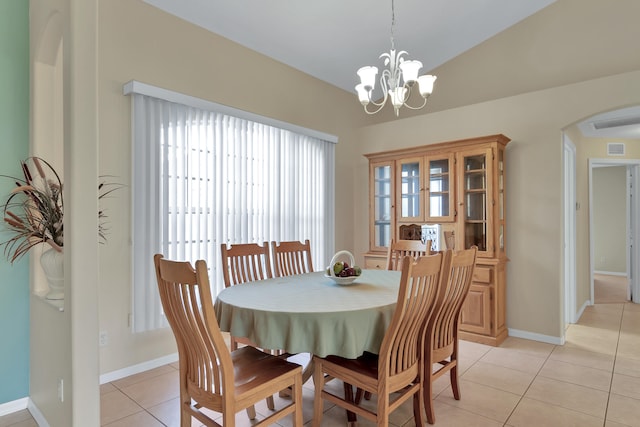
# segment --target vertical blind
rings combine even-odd
[[[139,94],[133,94],[133,329],[138,332],[165,326],[157,289],[153,259],[154,253],[162,253],[167,259],[195,261],[202,258],[207,262],[213,290],[217,294],[223,287],[220,245],[224,244],[311,239],[314,265],[323,266],[329,261],[334,248],[334,143],[265,124]]]

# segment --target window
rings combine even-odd
[[[152,258],[157,252],[170,259],[195,261],[204,258],[210,268],[211,281],[216,294],[223,288],[220,243],[236,243],[311,239],[314,265],[324,266],[331,257],[334,247],[334,160],[335,144],[331,141],[247,119],[136,93],[133,102],[134,151],[133,156],[133,243],[134,331],[144,331],[162,326],[163,322]]]

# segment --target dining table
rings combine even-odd
[[[321,357],[336,355],[348,358],[356,358],[365,352],[378,353],[385,333],[391,321],[396,304],[400,279],[400,271],[366,269],[350,284],[338,284],[322,271],[243,283],[226,288],[217,295],[214,308],[220,329],[238,337],[246,337],[259,348],[283,350],[290,354],[307,353]]]

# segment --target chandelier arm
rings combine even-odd
[[[373,104],[377,106],[378,108],[372,111],[368,111],[367,106],[364,106],[364,110],[367,114],[372,115],[377,113],[384,107],[385,103],[386,102],[379,104],[371,102],[371,104]]]
[[[425,97],[424,96],[422,105],[418,106],[412,106],[405,102],[404,104],[403,102],[403,106],[407,107],[408,109],[417,110],[421,109],[426,105],[427,101],[427,97]]]

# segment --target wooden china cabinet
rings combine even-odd
[[[370,164],[369,203],[370,248],[364,256],[364,268],[385,268],[386,254],[390,239],[420,239],[420,227],[424,224],[440,224],[440,249],[446,249],[444,235],[453,236],[454,249],[478,247],[478,255],[472,285],[461,314],[460,337],[467,340],[498,346],[507,336],[506,319],[506,265],[508,260],[505,248],[505,171],[504,150],[510,139],[499,134],[376,153],[366,155]]]

